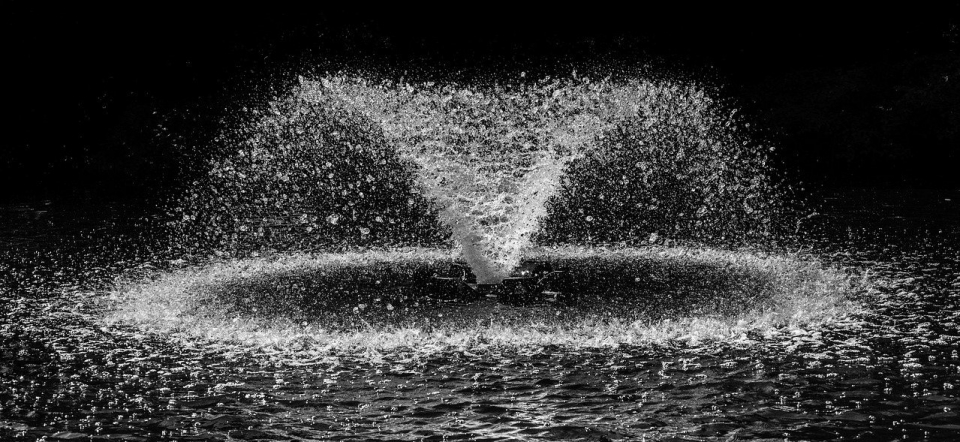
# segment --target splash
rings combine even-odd
[[[331,76],[301,80],[287,93],[250,112],[248,124],[224,135],[205,175],[176,209],[184,241],[195,241],[199,250],[214,250],[214,262],[131,282],[112,293],[118,309],[108,319],[186,338],[305,353],[377,351],[430,347],[436,349],[558,345],[584,347],[744,340],[746,336],[837,320],[859,308],[848,296],[859,287],[847,274],[807,259],[703,247],[733,239],[749,239],[769,233],[779,194],[766,170],[766,148],[747,137],[734,113],[695,85],[634,79],[625,81],[573,79],[477,87],[430,83],[376,82],[357,77]],[[482,283],[502,280],[523,257],[544,259],[572,270],[576,296],[584,302],[573,309],[511,307],[491,302],[443,305],[427,302],[430,275],[454,260],[466,259]],[[698,241],[696,247],[597,248],[596,242],[661,243],[659,235]]]
[[[497,282],[509,274],[538,236],[547,241],[569,241],[557,232],[575,233],[578,238],[609,237],[613,231],[641,237],[657,231],[704,239],[705,233],[722,238],[765,226],[770,190],[760,150],[736,135],[736,119],[696,86],[636,80],[622,81],[577,79],[551,80],[485,87],[369,81],[359,77],[329,76],[314,80],[302,79],[287,95],[270,103],[266,110],[254,110],[254,122],[227,144],[226,154],[215,160],[209,176],[179,208],[184,221],[198,226],[184,236],[189,242],[205,236],[222,248],[262,248],[303,249],[312,237],[334,238],[349,246],[371,238],[407,238],[415,244],[433,237],[430,221],[433,213],[481,282]],[[601,226],[606,234],[584,231]]]
[[[577,159],[626,114],[630,95],[636,96],[641,91],[635,87],[582,82],[563,85],[557,81],[509,89],[475,90],[429,84],[419,86],[386,84],[372,85],[361,79],[334,77],[315,82],[303,81],[294,93],[313,103],[327,101],[348,106],[379,124],[386,139],[417,167],[417,186],[439,209],[441,222],[448,226],[465,259],[482,283],[497,283],[507,276],[517,264],[546,211],[546,201],[555,195],[568,164]]]
[[[584,301],[573,307],[512,307],[494,303],[423,305],[418,287],[426,282],[431,271],[455,258],[452,250],[415,248],[290,255],[227,261],[167,272],[154,279],[139,279],[119,287],[111,294],[117,307],[106,321],[125,323],[188,340],[205,340],[213,345],[269,350],[296,359],[346,353],[481,351],[486,348],[564,346],[572,350],[633,345],[703,345],[711,343],[748,343],[754,337],[810,328],[841,319],[861,310],[854,296],[866,286],[856,275],[824,265],[813,258],[678,247],[590,248],[568,246],[536,249],[530,255],[568,267],[582,285],[572,287]]]

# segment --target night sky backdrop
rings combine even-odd
[[[905,10],[841,9],[806,3],[760,10],[682,5],[630,11],[584,3],[574,10],[524,11],[502,8],[445,10],[413,9],[334,11],[323,8],[260,4],[256,9],[139,6],[131,8],[37,6],[26,2],[7,4],[2,15],[5,114],[0,163],[1,200],[109,198],[138,199],[178,187],[184,180],[181,156],[170,147],[173,141],[202,143],[238,105],[266,98],[310,69],[364,68],[437,73],[440,78],[495,78],[521,72],[567,74],[571,66],[594,67],[649,64],[662,75],[700,80],[740,107],[762,136],[779,147],[776,166],[789,178],[815,187],[858,186],[959,188],[960,182],[960,4]]]

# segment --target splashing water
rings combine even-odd
[[[422,192],[439,207],[441,221],[449,227],[465,258],[476,274],[479,282],[498,283],[520,262],[521,254],[545,213],[545,202],[556,193],[567,164],[581,156],[603,132],[612,127],[623,103],[615,101],[632,91],[584,82],[561,88],[558,82],[512,91],[501,89],[482,91],[430,85],[417,88],[409,85],[386,85],[372,86],[361,80],[338,77],[317,82],[303,82],[298,93],[315,100],[329,99],[349,104],[380,124],[387,139],[418,166],[417,183]]]
[[[153,237],[129,250],[129,238],[144,234],[140,221],[121,228],[128,212],[94,208],[101,217],[87,229],[49,229],[50,225],[75,226],[88,218],[69,212],[32,223],[9,217],[10,247],[0,248],[0,299],[5,316],[0,325],[0,381],[0,439],[175,438],[214,439],[522,437],[547,439],[736,438],[918,438],[954,440],[959,298],[956,208],[936,196],[946,216],[936,224],[926,217],[878,216],[874,198],[838,199],[835,211],[812,222],[804,242],[819,250],[815,256],[714,247],[729,237],[749,239],[768,231],[777,208],[761,148],[737,131],[737,121],[697,88],[664,83],[567,82],[514,87],[498,96],[496,88],[415,87],[332,77],[302,84],[268,104],[249,109],[248,119],[199,151],[207,168],[178,203],[174,233],[194,249]],[[430,275],[465,253],[494,279],[516,252],[569,271],[573,305],[509,305],[486,299],[428,300]],[[531,108],[545,104],[569,111],[536,121]],[[461,94],[459,108],[432,108],[447,92]],[[641,243],[652,234],[701,243]],[[79,246],[93,237],[113,239],[78,253]],[[625,239],[636,242],[614,246],[598,244]],[[452,237],[461,247],[436,246]],[[930,203],[901,207],[905,214]]]
[[[421,303],[423,276],[451,261],[451,250],[412,248],[281,255],[213,263],[202,267],[188,267],[120,285],[111,295],[118,308],[107,317],[109,323],[128,323],[188,340],[199,338],[230,347],[273,348],[292,359],[308,359],[325,355],[355,352],[370,354],[403,352],[438,353],[453,349],[475,351],[493,347],[532,347],[558,344],[574,349],[643,345],[702,344],[748,340],[747,335],[771,334],[782,328],[812,328],[862,310],[848,295],[866,288],[865,279],[804,257],[686,248],[601,248],[567,247],[530,250],[532,256],[570,267],[582,303],[564,309],[546,305],[517,308],[486,302],[443,304]]]
[[[432,209],[481,282],[497,283],[512,272],[535,235],[552,236],[541,229],[541,220],[552,217],[552,230],[577,231],[568,221],[584,219],[588,224],[617,216],[620,231],[636,233],[623,223],[647,224],[648,231],[669,230],[672,226],[649,226],[648,218],[699,227],[728,223],[721,236],[745,229],[737,220],[765,222],[759,210],[770,188],[758,150],[736,138],[734,121],[697,87],[645,81],[544,80],[532,84],[471,88],[450,85],[373,82],[357,77],[331,76],[315,81],[302,79],[285,98],[272,101],[267,112],[242,134],[238,149],[216,161],[209,177],[212,194],[195,194],[181,209],[187,222],[207,216],[199,231],[236,245],[252,235],[273,246],[278,243],[277,226],[300,226],[310,233],[347,237],[347,225],[355,226],[362,238],[383,224],[419,224]],[[209,210],[210,201],[229,198],[219,210]],[[585,178],[582,164],[598,172]],[[598,195],[594,181],[607,179]],[[658,207],[671,207],[674,213],[657,212]],[[564,181],[572,166],[575,180]],[[379,228],[381,235],[390,236],[390,228]],[[430,206],[416,203],[422,194]],[[596,207],[596,201],[609,202],[608,207]],[[597,215],[582,213],[592,207]]]

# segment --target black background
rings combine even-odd
[[[689,4],[628,9],[588,2],[566,8],[524,9],[476,5],[442,8],[331,10],[323,6],[261,5],[250,8],[225,5],[219,8],[167,4],[121,8],[6,4],[2,14],[5,126],[0,163],[1,199],[141,198],[182,184],[181,157],[166,147],[170,137],[182,136],[199,143],[203,136],[174,135],[170,132],[213,132],[221,118],[245,102],[270,96],[270,90],[311,69],[359,68],[440,73],[440,77],[509,76],[523,70],[538,75],[565,72],[573,65],[603,73],[604,66],[651,64],[664,75],[695,79],[711,86],[742,110],[760,136],[777,145],[777,166],[789,178],[817,187],[860,186],[957,189],[960,184],[958,152],[960,140],[960,5],[910,9],[846,8],[806,2],[766,9],[705,7]]]

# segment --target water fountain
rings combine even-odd
[[[425,330],[441,330],[436,349],[482,337],[485,342],[528,342],[531,335],[550,342],[634,343],[697,336],[693,339],[720,339],[752,329],[837,317],[856,306],[842,295],[857,284],[842,273],[803,259],[709,247],[762,237],[771,231],[779,207],[778,192],[765,168],[768,148],[749,139],[732,111],[693,84],[630,80],[548,79],[482,87],[431,83],[377,82],[354,76],[324,76],[313,80],[301,78],[289,92],[251,111],[246,125],[228,131],[206,177],[175,205],[176,227],[187,242],[203,238],[200,250],[213,250],[224,260],[165,274],[146,284],[138,279],[117,292],[121,307],[114,318],[168,331],[185,330],[253,343],[298,341],[297,353],[304,353],[303,342],[376,349],[414,347]],[[469,283],[489,287],[503,282],[524,258],[565,267],[568,290],[583,300],[576,306],[507,306],[463,300],[450,306],[431,304],[431,277],[455,260],[464,261],[472,272]],[[591,328],[606,340],[570,338]],[[530,331],[537,323],[550,329],[546,336]],[[391,241],[409,234],[418,241]]]
[[[206,187],[195,191],[179,209],[186,221],[207,217],[189,236],[218,232],[221,244],[264,235],[265,224],[304,225],[308,233],[323,236],[324,227],[353,224],[363,235],[379,228],[389,216],[389,223],[414,223],[434,212],[480,283],[497,283],[510,274],[535,235],[559,237],[558,231],[581,233],[584,224],[606,225],[615,219],[628,234],[673,233],[701,239],[767,231],[777,197],[765,170],[763,149],[739,134],[736,118],[695,86],[645,81],[544,80],[516,85],[478,88],[433,84],[377,83],[354,77],[332,76],[313,81],[301,78],[298,85],[255,118],[230,154],[215,161]],[[414,204],[417,194],[426,198],[430,208],[400,213]],[[541,222],[551,209],[556,215],[551,232],[541,232]],[[661,226],[648,221],[659,218]]]
[[[126,237],[66,258],[60,242],[2,260],[5,317],[0,323],[0,395],[0,439],[185,438],[214,440],[316,438],[398,439],[428,437],[623,438],[716,437],[825,439],[872,436],[950,438],[954,434],[956,369],[957,268],[955,226],[921,242],[902,237],[903,219],[889,222],[893,235],[856,238],[840,218],[839,239],[828,237],[820,255],[766,246],[782,206],[765,162],[769,148],[751,139],[733,111],[693,84],[631,80],[561,79],[495,86],[376,82],[346,75],[304,79],[271,101],[249,105],[241,125],[228,127],[214,144],[197,148],[207,169],[171,208],[170,235],[156,242],[171,251],[125,261],[103,252],[121,253]],[[512,305],[482,298],[433,303],[423,290],[433,273],[463,259],[481,280],[497,282],[523,259],[566,268],[579,304]],[[883,261],[897,250],[890,237],[922,250]]]

